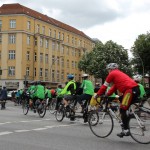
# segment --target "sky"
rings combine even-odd
[[[83,32],[87,35],[92,38],[97,38],[104,43],[110,40],[122,46],[126,49],[130,49],[133,45],[135,40],[137,39],[139,34],[145,34],[150,31],[150,0],[0,0],[0,5],[10,3],[20,3],[20,4],[30,8],[39,12],[69,25]]]

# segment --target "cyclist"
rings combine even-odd
[[[59,94],[61,93],[63,89],[61,84],[59,85],[58,86],[56,90],[57,99],[56,104],[55,110],[57,110],[61,101],[62,101],[62,96]]]
[[[80,106],[81,104],[82,110],[82,112],[81,110],[82,113],[85,108],[87,104],[88,103],[89,103],[91,99],[94,94],[94,87],[91,81],[88,79],[89,75],[87,74],[83,74],[82,76],[83,82],[82,80],[81,88],[83,88],[83,94],[77,96],[77,98],[76,102],[79,102]],[[84,122],[87,122],[88,120],[88,119],[86,116],[84,119]],[[83,102],[81,101],[86,100],[86,101],[83,105]],[[76,104],[75,102],[74,107]]]
[[[138,84],[131,78],[129,76],[118,69],[118,64],[114,63],[111,63],[107,65],[106,69],[107,69],[109,73],[104,83],[99,90],[95,96],[95,98],[104,94],[109,84],[112,83],[113,85],[110,89],[110,90],[104,95],[109,96],[114,92],[118,90],[123,94],[122,97],[120,108],[120,112],[123,125],[122,126],[123,129],[121,133],[117,134],[117,136],[121,137],[125,136],[129,136],[129,132],[128,127],[129,118],[126,111],[127,111],[132,101],[132,103],[138,98],[140,93]]]
[[[68,105],[68,102],[75,99],[76,85],[74,80],[72,79],[74,79],[74,75],[70,74],[68,75],[67,76],[68,82],[67,83],[63,90],[61,91],[60,96],[63,95],[64,96],[63,101],[65,107],[69,106]]]
[[[144,97],[145,95],[146,97],[146,93],[143,85],[141,84],[140,83],[142,79],[142,76],[137,74],[138,75],[133,76],[133,80],[139,85],[140,93],[140,97],[138,97],[142,100]]]

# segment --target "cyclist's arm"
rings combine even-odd
[[[106,94],[108,96],[112,95],[116,90],[117,90],[115,85],[113,85],[108,91]]]

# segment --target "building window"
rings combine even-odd
[[[15,67],[13,66],[9,66],[8,68],[9,72],[8,70],[8,76],[14,76],[15,74]]]
[[[61,50],[61,54],[64,54],[64,46],[62,44]]]
[[[75,45],[77,45],[77,38],[75,38]]]
[[[30,30],[31,28],[31,22],[29,21],[27,21],[27,29]]]
[[[40,53],[40,61],[42,64],[43,60],[43,53]]]
[[[58,32],[58,39],[61,39],[61,34],[62,33]]]
[[[0,34],[0,45],[2,42],[2,34]]]
[[[57,60],[57,65],[61,64],[60,63],[60,60],[58,56],[56,60]]]
[[[34,68],[34,75],[36,78],[36,68]]]
[[[15,59],[15,50],[9,50],[9,59]]]
[[[52,41],[52,50],[55,50],[55,43],[56,42]]]
[[[43,73],[43,69],[41,67],[40,69],[40,76],[41,78],[43,74],[41,73]]]
[[[43,25],[42,30],[42,34],[45,34],[45,27]]]
[[[55,81],[55,70],[52,70],[52,80]]]
[[[45,69],[45,76],[47,79],[48,75],[48,69]]]
[[[35,37],[35,45],[37,45],[37,37]]]
[[[16,20],[10,20],[10,28],[16,28]]]
[[[26,75],[29,76],[29,67],[26,67]]]
[[[60,50],[60,43],[57,43],[57,48],[56,48],[59,52]]]
[[[48,54],[45,54],[45,63],[49,64],[48,63]]]
[[[67,41],[69,44],[69,35],[67,35]]]
[[[64,67],[64,59],[62,57],[61,62],[61,67]]]
[[[41,25],[37,24],[37,33],[40,33],[40,26]]]
[[[40,38],[40,46],[43,47],[43,38]]]
[[[52,33],[51,29],[49,29],[49,35],[51,38]]]
[[[67,55],[69,55],[69,47],[67,47],[66,52]]]
[[[72,44],[74,44],[74,37],[72,37]]]
[[[16,35],[14,34],[9,34],[9,44],[15,44],[16,42]]]
[[[37,61],[37,55],[38,54],[34,53],[34,61]]]
[[[45,43],[46,48],[48,48],[48,38],[47,40],[46,38]]]
[[[27,45],[30,45],[30,37],[31,36],[27,35]]]
[[[64,40],[64,33],[62,33],[62,40]]]
[[[61,81],[59,79],[59,71],[57,71],[57,82]]]
[[[55,56],[53,54],[52,59],[52,64],[55,64]]]
[[[30,53],[31,52],[27,51],[26,58],[28,60],[30,60]]]
[[[54,38],[56,38],[56,30],[54,30]]]

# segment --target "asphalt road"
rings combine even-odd
[[[44,118],[39,118],[38,114],[34,113],[30,111],[27,115],[23,115],[22,111],[21,106],[14,106],[12,102],[8,102],[6,105],[6,110],[0,110],[0,150],[129,150],[127,149],[134,150],[146,150],[150,149],[150,145],[144,145],[136,143],[130,136],[122,138],[117,137],[116,134],[121,131],[119,126],[117,123],[112,133],[109,137],[102,139],[98,138],[92,134],[89,128],[88,124],[84,124],[82,120],[78,120],[71,122],[67,119],[65,119],[61,122],[57,122],[54,115],[53,115],[48,112]]]

